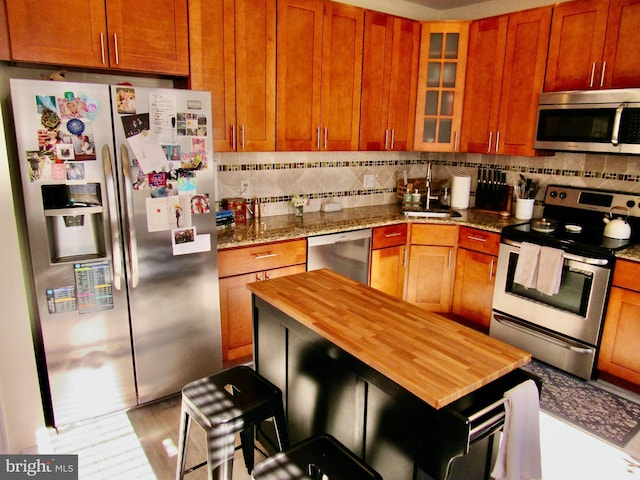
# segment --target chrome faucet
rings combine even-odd
[[[439,196],[432,196],[431,194],[432,166],[430,161],[428,164],[426,180],[426,189],[427,187],[426,198],[425,209],[428,210],[430,209],[430,201],[433,200],[437,200]]]

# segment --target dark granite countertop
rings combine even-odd
[[[503,227],[524,222],[514,218],[505,218],[496,213],[473,209],[460,210],[461,217],[447,218],[409,218],[404,216],[398,204],[372,206],[344,209],[338,212],[305,212],[301,218],[292,214],[262,217],[258,221],[250,220],[245,224],[237,224],[233,228],[217,231],[217,249],[223,249],[293,239],[357,229],[381,226],[404,222],[440,224],[457,224],[499,233]],[[617,257],[633,261],[640,261],[640,244],[617,253]]]

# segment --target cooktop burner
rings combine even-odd
[[[547,189],[544,202],[543,219],[533,219],[529,222],[504,228],[502,234],[503,238],[519,242],[527,242],[559,248],[573,253],[593,256],[610,257],[615,252],[640,242],[640,195],[613,191],[556,185],[549,185]],[[631,237],[627,239],[617,239],[604,236],[605,217],[624,218],[625,210],[629,212],[627,221],[631,227]],[[611,213],[611,207],[624,207],[617,208]]]

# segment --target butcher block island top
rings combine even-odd
[[[326,269],[322,269],[249,284],[248,288],[255,295],[407,390],[432,407],[439,409],[529,362],[532,356],[526,352],[436,314],[396,298]]]

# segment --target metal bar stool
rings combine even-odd
[[[321,480],[382,480],[381,475],[363,462],[337,440],[333,437],[325,434],[311,437],[286,451],[278,453],[262,461],[255,466],[251,477],[255,480],[298,480],[302,479]]]
[[[204,463],[185,471],[185,464],[191,422],[192,418],[206,433],[208,479],[213,480],[231,480],[232,476],[235,437],[239,432],[246,468],[250,474],[254,466],[254,426],[265,419],[273,418],[276,432],[279,451],[285,450],[289,445],[282,400],[282,393],[277,387],[248,367],[240,365],[221,372],[215,375],[194,381],[186,385],[182,391],[182,400],[177,470],[176,478],[182,480],[185,474],[204,465]]]

